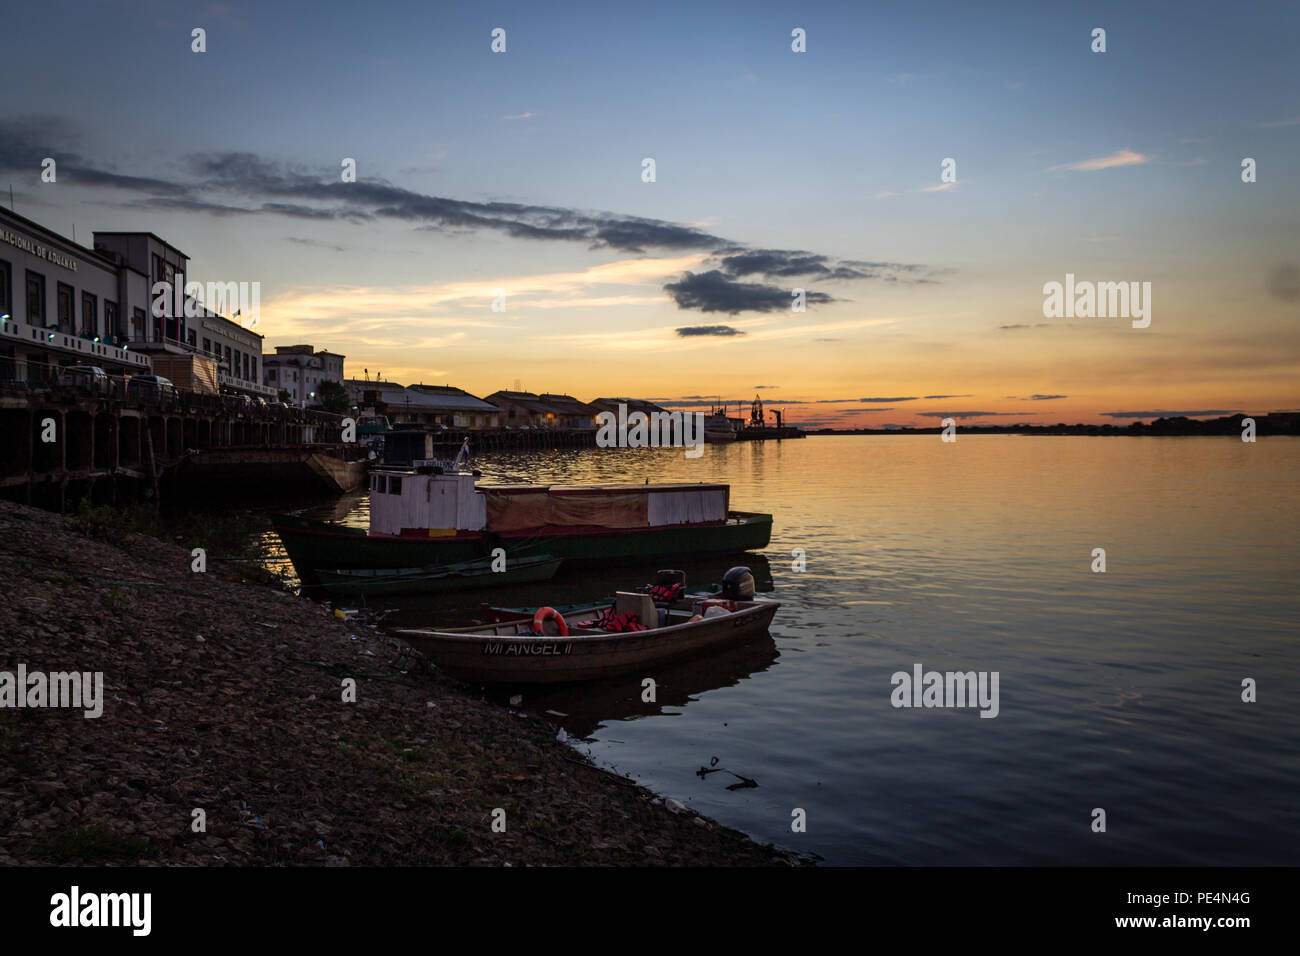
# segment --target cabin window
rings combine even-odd
[[[394,477],[389,479],[389,494],[400,495],[402,487],[402,478]]]

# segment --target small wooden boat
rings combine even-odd
[[[621,593],[618,597],[643,599],[662,624],[641,630],[612,632],[594,626],[605,608],[590,608],[564,618],[548,607],[537,613],[550,621],[559,616],[564,634],[537,634],[535,620],[526,619],[444,631],[425,629],[394,629],[396,633],[449,675],[483,684],[544,684],[599,680],[629,673],[648,673],[648,669],[765,637],[779,604],[771,601],[723,601],[695,602],[695,606],[655,608],[648,595]],[[710,604],[704,617],[697,613],[700,604]]]
[[[371,595],[423,594],[484,587],[504,587],[550,580],[558,571],[563,559],[549,555],[514,558],[508,562],[504,570],[496,571],[491,560],[414,568],[380,569],[318,569],[319,586],[344,592]]]

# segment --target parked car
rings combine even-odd
[[[171,381],[165,377],[154,375],[133,375],[128,382],[127,391],[129,397],[140,400],[158,400],[164,398],[172,398],[176,396],[177,390]]]
[[[80,365],[70,366],[60,369],[57,379],[57,386],[83,389],[88,390],[98,395],[106,394],[109,389],[109,379],[104,370],[96,366]]]

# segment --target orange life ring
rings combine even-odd
[[[569,636],[569,631],[567,625],[562,615],[554,609],[548,606],[539,608],[534,616],[532,624],[534,634],[540,635],[544,633],[543,628],[543,622],[549,619],[556,621],[560,636]]]

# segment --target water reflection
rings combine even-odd
[[[705,692],[733,686],[766,670],[778,661],[779,654],[775,642],[769,634],[758,640],[686,662],[646,667],[644,674],[578,685],[559,685],[489,693],[489,698],[505,704],[513,693],[522,693],[522,708],[544,715],[564,728],[570,736],[588,738],[610,722],[633,720],[656,715],[672,715]],[[648,678],[654,681],[654,702],[643,701],[646,690],[643,681]]]

